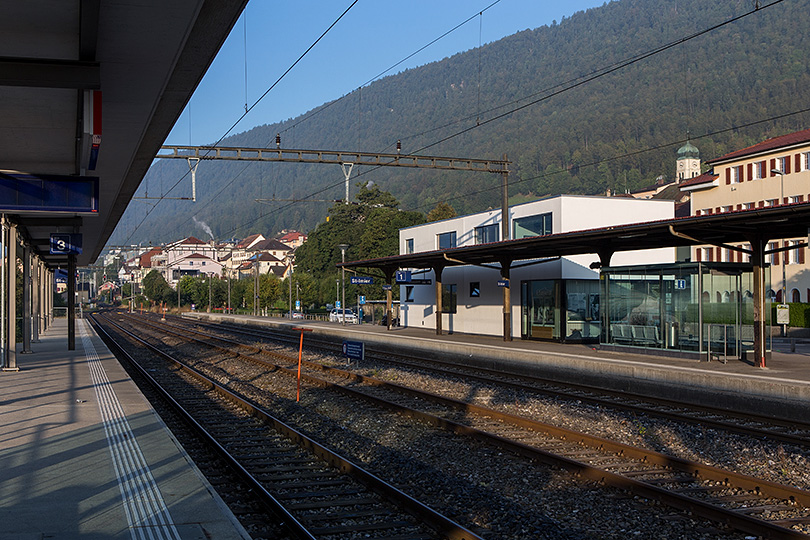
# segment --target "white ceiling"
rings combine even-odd
[[[0,115],[0,169],[45,174],[98,176],[99,180],[99,215],[88,217],[60,214],[22,214],[9,217],[18,223],[23,237],[51,267],[65,263],[65,256],[49,256],[49,234],[56,232],[75,232],[83,234],[83,252],[78,258],[78,265],[88,265],[97,258],[150,165],[156,153],[248,1],[244,0],[0,0]],[[85,89],[102,91],[102,137],[96,170],[87,172],[81,169],[76,135],[81,133],[82,106]]]

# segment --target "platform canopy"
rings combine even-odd
[[[77,262],[86,266],[97,258],[151,164],[154,157],[243,10],[247,0],[141,0],[134,2],[95,0],[0,0],[0,137],[0,170],[47,178],[89,177],[98,179],[97,211],[32,210],[28,200],[21,208],[1,210],[17,224],[22,238],[49,267],[64,264],[67,255],[49,255],[51,233],[81,234],[84,246]],[[1,183],[8,189],[13,177],[6,176]],[[46,189],[32,181],[24,188]]]
[[[810,224],[810,203],[798,203],[788,205],[666,220],[614,226],[439,250],[348,262],[337,265],[355,269],[379,269],[389,274],[401,268],[428,268],[456,266],[467,264],[494,264],[552,257],[594,253],[599,255],[603,265],[608,267],[610,257],[617,252],[680,246],[715,245],[735,245],[750,242],[753,237],[763,240],[807,237]]]

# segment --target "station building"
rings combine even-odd
[[[598,341],[602,332],[600,310],[599,255],[587,254],[522,261],[512,266],[509,284],[514,300],[512,304],[512,336],[516,338],[564,341]],[[590,229],[608,228],[615,225],[672,219],[674,215],[674,201],[610,197],[561,195],[509,207],[510,236],[512,240]],[[445,268],[442,277],[441,327],[453,332],[498,335],[504,333],[501,324],[503,286],[507,286],[495,265],[462,265]],[[501,209],[401,229],[399,238],[401,255],[422,253],[459,247],[495,243],[501,240]],[[435,275],[432,269],[411,268],[409,274],[411,281],[400,285],[400,324],[413,327],[435,327],[436,293],[433,286]],[[615,253],[612,265],[636,265],[670,263],[675,262],[675,247]]]

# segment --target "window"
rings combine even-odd
[[[447,249],[456,247],[456,231],[451,232],[443,233],[437,235],[437,245],[438,249]]]
[[[765,161],[761,161],[753,164],[753,179],[761,179],[765,177]]]
[[[810,150],[809,152],[805,152],[803,153],[802,164],[802,170],[810,170]]]
[[[730,206],[722,206],[721,209],[721,213],[727,213],[732,211],[732,206],[728,205]]]
[[[743,203],[743,209],[751,209],[755,208],[754,203],[752,202],[746,202],[748,203]]]
[[[792,204],[799,203],[803,202],[803,195],[798,195],[800,196],[792,196],[789,198],[789,202]]]
[[[743,169],[741,165],[737,166],[731,168],[731,183],[741,183],[743,180],[743,172],[742,174]]]
[[[405,288],[405,302],[413,302],[414,300],[414,286],[408,284]]]
[[[703,253],[702,260],[704,262],[713,262],[713,248],[709,247],[706,247],[702,248]]]
[[[799,247],[802,241],[790,241],[789,244],[794,248],[790,252],[790,262],[788,262],[787,253],[786,254],[786,264],[804,264],[803,248]]]
[[[770,207],[778,205],[778,199],[769,199],[765,200],[765,207]]]
[[[414,252],[414,238],[410,238],[405,240],[405,253],[408,254],[413,254]]]
[[[494,242],[498,241],[498,224],[490,224],[475,228],[475,240],[476,244],[482,244]]]
[[[791,301],[795,303],[797,303],[801,302],[801,297],[800,293],[797,289],[793,289],[791,294],[792,298]]]
[[[780,157],[776,159],[777,169],[783,173],[787,173],[789,168],[788,161],[789,157]]]
[[[445,285],[442,285],[442,313],[456,313],[457,301],[457,286],[454,284],[449,284]]]
[[[514,225],[513,238],[517,239],[536,236],[542,236],[552,234],[552,213],[546,213],[540,215],[518,218],[513,221]]]
[[[767,255],[768,263],[772,265],[779,265],[779,260],[778,253],[770,253]],[[773,250],[778,249],[778,244],[774,242],[769,242],[766,250]]]
[[[469,293],[470,297],[480,297],[480,282],[470,282],[470,291]]]

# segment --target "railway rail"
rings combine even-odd
[[[436,538],[455,540],[482,540],[477,535],[445,517],[271,415],[251,401],[231,391],[178,359],[150,344],[107,317],[94,317],[95,326],[111,346],[155,385],[163,395],[230,466],[253,492],[258,493],[265,506],[279,519],[294,538],[316,539],[379,538],[402,540],[426,540]],[[119,342],[122,337],[177,367],[177,375],[152,376],[164,370],[142,366]],[[105,327],[114,327],[114,332],[106,331]]]
[[[307,372],[300,377],[309,384],[338,391],[415,417],[452,432],[476,438],[499,446],[517,454],[571,471],[584,478],[620,488],[746,532],[767,538],[807,538],[806,534],[792,527],[810,524],[810,493],[787,486],[569,430],[487,408],[431,394],[331,367],[307,363]],[[266,369],[295,376],[294,365],[297,358],[216,336],[167,324],[148,323],[140,319],[139,324],[150,326],[153,331],[193,342],[202,347],[214,347],[227,354],[236,355],[241,361],[262,364]]]
[[[549,380],[536,376],[521,374],[514,374],[479,366],[473,367],[435,359],[424,361],[408,355],[365,347],[366,359],[391,363],[403,367],[462,377],[466,380],[489,384],[496,384],[518,390],[533,392],[557,398],[576,400],[600,406],[682,422],[688,422],[702,426],[767,440],[810,448],[810,424],[742,413],[723,409],[686,404],[661,398],[641,397],[627,393]],[[223,323],[211,324],[195,321],[193,325],[215,329],[234,335],[242,335],[253,341],[263,338],[297,347],[298,337],[285,332],[252,327],[249,331],[243,326]],[[315,336],[307,336],[308,349],[336,353],[340,350],[340,344]],[[181,318],[174,318],[182,324],[189,324]]]

